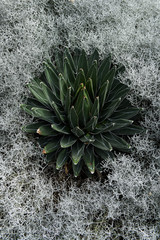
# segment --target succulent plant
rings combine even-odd
[[[47,60],[45,63],[45,71],[41,78],[35,78],[27,85],[35,98],[28,98],[27,103],[21,105],[22,109],[34,117],[36,121],[22,128],[29,133],[36,133],[41,136],[39,140],[40,144],[43,148],[43,153],[46,154],[49,161],[56,160],[56,169],[60,169],[63,166],[71,163],[75,178],[79,175],[82,169],[84,169],[93,174],[96,168],[103,159],[106,159],[114,153],[110,152],[114,149],[120,151],[129,152],[131,147],[124,139],[124,135],[132,135],[136,133],[140,133],[144,130],[139,126],[133,124],[133,120],[140,110],[132,106],[129,101],[125,98],[130,89],[119,81],[116,77],[121,68],[117,68],[112,65],[110,55],[100,62],[98,52],[95,50],[93,54],[89,56],[82,50],[78,50],[72,55],[67,48],[63,54],[57,53],[53,63]]]

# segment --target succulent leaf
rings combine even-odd
[[[95,141],[91,144],[97,148],[102,149],[100,150],[112,151],[113,148],[112,147],[110,143],[109,141],[108,143],[108,139],[105,138],[100,134],[95,136]]]
[[[43,152],[45,154],[46,154],[56,151],[59,147],[59,141],[55,140],[52,140],[52,142],[50,142],[44,147]]]
[[[51,128],[58,132],[66,134],[70,134],[70,132],[69,127],[66,126],[60,123],[55,123],[57,122],[53,123],[52,123],[51,127],[53,127]]]
[[[40,134],[38,135],[47,136],[57,136],[59,133],[51,128],[51,127],[50,123],[49,125],[42,125],[38,127],[36,133]]]
[[[90,131],[94,130],[96,126],[98,121],[98,117],[97,116],[93,116],[87,123],[86,126],[86,130]]]
[[[74,107],[75,106],[72,106],[69,112],[69,120],[71,127],[71,128],[75,128],[75,127],[79,126],[79,119],[76,111]]]
[[[40,85],[44,94],[44,95],[51,106],[53,101],[57,103],[56,104],[60,106],[60,100],[55,96],[51,90],[44,82],[40,82]]]
[[[78,71],[81,67],[84,71],[85,75],[87,74],[88,70],[88,62],[86,54],[84,50],[82,50],[82,51],[79,58],[78,65]]]
[[[97,124],[93,131],[92,132],[93,134],[97,134],[106,132],[110,130],[110,128],[112,128],[114,124],[115,123],[111,122],[107,121],[109,122],[105,121],[104,122]]]
[[[68,149],[65,149],[61,150],[57,157],[56,164],[56,169],[59,170],[67,161],[69,157],[68,154]]]
[[[118,109],[113,113],[111,117],[113,118],[111,119],[130,119],[137,115],[140,111],[139,109],[132,107],[130,108],[126,108],[119,110]]]
[[[88,63],[89,61],[89,64],[90,66],[95,59],[98,63],[99,59],[99,54],[96,48],[89,58]]]
[[[46,62],[45,64],[46,68],[45,69],[45,74],[47,81],[53,92],[58,98],[59,94],[59,86],[58,88],[59,84],[59,80],[58,76],[54,70],[52,69],[54,68],[50,68],[50,67]]]
[[[109,70],[111,66],[111,56],[110,56],[106,58],[102,61],[100,66],[98,70],[98,76],[100,80],[100,83],[98,84],[102,84],[104,81],[105,77]]]
[[[77,141],[72,147],[71,153],[73,164],[76,165],[78,164],[80,160],[84,153],[84,144],[79,141]]]
[[[30,105],[25,104],[21,104],[20,107],[27,113],[32,116],[34,116],[34,114],[32,110],[32,106]]]
[[[109,121],[106,121],[106,124],[113,124],[105,130],[109,131],[113,131],[114,130],[123,128],[123,127],[131,125],[133,122],[133,120],[123,119],[109,119]]]
[[[81,68],[80,68],[76,78],[75,80],[74,87],[75,92],[79,89],[80,85],[81,84],[85,85],[86,83],[86,78],[84,72],[85,71]]]
[[[129,125],[131,126],[124,127],[120,129],[113,131],[115,134],[122,135],[128,135],[141,134],[145,131],[142,127],[135,125]]]
[[[114,87],[109,96],[110,101],[115,100],[113,99],[121,97],[123,100],[124,96],[125,98],[126,96],[130,90],[127,86],[119,82],[116,87]]]
[[[61,103],[64,107],[65,103],[65,101],[67,90],[68,86],[67,88],[67,83],[62,74],[59,74],[59,82],[60,96]]]
[[[85,153],[83,159],[84,157],[84,161],[88,168],[92,175],[93,173],[94,175],[95,169],[95,159],[93,149],[88,147],[87,149],[86,147]]]
[[[64,135],[61,140],[60,143],[61,147],[63,148],[67,148],[72,146],[77,140],[76,138],[71,135]]]
[[[97,67],[98,69],[97,64],[97,62],[98,61],[94,60],[92,65],[89,70],[87,75],[87,79],[91,78],[92,80],[92,81],[94,92],[95,94],[97,92],[98,82]]]
[[[120,103],[122,99],[120,98],[114,100],[110,102],[109,102],[104,105],[103,111],[101,116],[104,120],[108,118],[112,115],[113,111],[114,113],[115,111],[118,107],[118,106]]]
[[[94,136],[87,133],[87,134],[80,138],[81,141],[86,144],[93,143],[95,141]]]
[[[76,72],[76,67],[73,59],[71,54],[70,53],[68,48],[67,47],[64,54],[64,58],[65,56],[68,60],[73,72]]]
[[[95,153],[100,156],[103,160],[109,160],[107,159],[112,158],[113,159],[114,158],[114,154],[112,152],[108,151],[101,151],[100,149],[96,148],[95,149]]]
[[[99,112],[100,106],[99,101],[99,97],[96,97],[93,105],[92,104],[91,112],[91,116],[95,116],[99,117]]]
[[[51,104],[57,118],[64,123],[65,123],[65,117],[64,112],[61,111],[54,101],[51,103]]]
[[[109,80],[107,80],[107,81],[103,83],[98,93],[99,97],[100,95],[100,101],[101,107],[102,109],[105,103],[106,97],[108,91],[109,85]]]
[[[79,161],[78,164],[75,165],[72,161],[72,166],[75,178],[76,177],[78,177],[82,169],[83,163],[83,161]]]
[[[34,107],[31,109],[33,112],[35,117],[39,118],[48,122],[53,123],[56,121],[57,121],[57,119],[53,112],[52,112],[49,110],[42,108],[38,108]]]
[[[114,66],[106,75],[104,78],[103,80],[102,78],[102,84],[106,81],[108,80],[109,82],[108,92],[111,90],[113,82],[114,82],[114,80],[116,69]]]
[[[65,109],[66,113],[69,113],[69,110],[71,106],[71,88],[70,86],[67,90],[67,92],[65,102]]]
[[[64,61],[64,77],[68,83],[72,88],[74,90],[75,77],[71,67],[69,63],[68,57],[67,59],[65,56]]]
[[[89,78],[86,83],[86,87],[88,90],[89,95],[91,99],[94,99],[94,94],[93,83],[91,78]]]
[[[35,123],[29,124],[23,127],[22,126],[22,130],[28,133],[37,133],[37,129],[44,124],[46,123],[44,122],[39,122]]]
[[[131,146],[130,148],[130,146],[125,140],[118,136],[110,132],[106,133],[105,133],[104,137],[108,142],[109,140],[109,142],[112,146],[113,147],[117,149],[121,149],[121,151],[125,151],[126,150],[127,152],[130,151]]]
[[[44,105],[42,104],[34,98],[28,98],[27,101],[27,105],[29,105],[33,107],[44,108]]]
[[[85,133],[82,129],[81,130],[79,126],[76,127],[70,130],[74,133],[75,136],[80,137],[84,135]]]
[[[28,84],[28,86],[31,92],[37,100],[45,106],[49,106],[49,102],[46,98],[41,88],[39,86],[39,88],[34,85],[30,84]]]

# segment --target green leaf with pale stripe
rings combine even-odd
[[[37,123],[28,124],[28,125],[22,127],[22,130],[28,133],[36,133],[38,128],[41,126],[47,124],[44,122],[39,122]]]
[[[59,74],[59,82],[60,96],[61,103],[64,107],[65,105],[67,91],[68,88],[66,79],[64,78],[62,74]]]
[[[58,155],[56,162],[56,169],[58,170],[66,163],[69,158],[68,151],[68,149],[63,149],[63,151],[62,149]]]
[[[44,108],[44,105],[34,98],[28,98],[27,101],[27,105],[29,105],[33,107]]]
[[[113,131],[114,130],[123,128],[123,127],[131,125],[134,121],[133,120],[123,119],[109,119],[109,121],[106,121],[106,124],[113,124],[106,130],[109,131]]]
[[[102,84],[104,81],[105,77],[109,71],[109,70],[111,66],[111,56],[110,56],[106,58],[102,61],[102,62],[98,70],[98,76],[100,84]]]
[[[76,166],[72,161],[72,166],[75,178],[76,177],[78,177],[82,169],[83,163],[83,162],[81,159]]]
[[[51,105],[54,110],[54,112],[57,117],[61,122],[65,123],[65,117],[66,119],[64,112],[60,111],[58,106],[57,106],[55,102],[52,102]]]
[[[120,97],[123,99],[128,94],[130,90],[127,86],[123,84],[118,81],[118,84],[113,89],[110,93],[109,96],[109,100],[112,101],[116,98],[116,99]]]
[[[101,151],[101,149],[95,148],[95,153],[99,155],[103,160],[107,160],[111,158],[112,160],[114,158],[114,154],[112,152],[108,151],[103,151],[105,150]]]
[[[69,121],[72,129],[73,128],[74,128],[79,125],[79,119],[76,111],[74,107],[75,106],[72,106],[69,112]]]
[[[49,102],[46,98],[41,88],[39,87],[41,86],[37,87],[33,85],[29,84],[28,85],[28,86],[31,92],[36,99],[45,106],[50,106],[49,103]]]
[[[78,71],[81,67],[84,71],[85,75],[87,74],[88,70],[88,62],[86,54],[84,50],[82,50],[79,58],[78,65]]]
[[[99,54],[96,48],[89,58],[88,62],[90,66],[91,64],[92,66],[92,64],[95,59],[98,63],[99,59]]]
[[[52,62],[48,59],[46,60],[45,60],[44,64],[46,64],[46,68],[48,66],[58,77],[58,73],[56,67],[53,63],[54,62]]]
[[[82,142],[87,144],[92,143],[95,141],[94,136],[93,136],[88,133],[87,134],[80,138],[80,139]]]
[[[123,139],[120,137],[119,137],[116,135],[110,132],[104,134],[104,138],[108,141],[109,141],[109,142],[112,146],[113,147],[121,151],[128,151],[126,152],[130,151],[130,147],[131,148],[129,144]]]
[[[71,88],[70,86],[67,90],[67,92],[65,100],[65,110],[68,115],[71,105]]]
[[[75,80],[74,87],[74,91],[77,91],[79,88],[81,83],[83,83],[85,86],[86,82],[86,78],[84,72],[85,71],[81,68],[80,68]]]
[[[50,68],[46,62],[45,64],[46,68],[45,69],[45,74],[47,81],[53,92],[57,97],[58,99],[59,95],[59,80],[58,76],[54,70],[52,69],[54,68]]]
[[[85,129],[89,131],[90,131],[94,130],[96,125],[97,125],[98,120],[97,116],[93,116],[87,123]]]
[[[53,100],[58,106],[61,106],[60,100],[56,97],[48,86],[43,82],[41,82],[40,85],[44,94],[46,99],[47,99],[51,106],[52,104]]]
[[[137,115],[140,111],[140,109],[133,107],[128,107],[130,108],[126,108],[119,110],[118,109],[112,114],[111,118],[114,119],[130,119]]]
[[[145,129],[140,126],[134,125],[129,125],[131,126],[127,126],[120,129],[118,129],[114,131],[113,132],[117,135],[128,135],[141,134],[146,131],[145,130]]]
[[[117,98],[119,99],[116,99],[111,102],[109,102],[105,104],[101,115],[101,119],[102,119],[106,120],[104,119],[108,118],[115,112],[119,105],[121,101],[121,98]]]
[[[93,131],[92,132],[93,134],[97,134],[106,132],[106,131],[110,130],[110,129],[113,125],[113,123],[111,122],[104,121],[104,122],[97,124]]]
[[[53,129],[58,132],[66,134],[70,134],[70,129],[66,126],[61,123],[55,123],[57,122],[54,123],[51,125],[52,129]]]
[[[72,147],[71,151],[72,161],[74,165],[77,165],[81,158],[84,153],[84,144],[79,141],[77,141]]]
[[[87,74],[87,79],[91,78],[92,80],[92,81],[94,92],[96,95],[98,85],[98,81],[97,70],[97,61],[95,60],[89,70]]]
[[[65,56],[68,60],[73,72],[76,72],[76,69],[75,64],[73,60],[72,55],[71,55],[69,50],[67,47],[64,54],[64,58]]]
[[[40,135],[45,136],[57,136],[59,133],[56,131],[52,129],[50,124],[46,125],[41,125],[39,128],[38,127],[36,132]]]
[[[86,165],[91,173],[92,174],[94,174],[95,170],[95,159],[93,151],[94,150],[90,147],[89,147],[85,149],[85,152],[83,158]]]
[[[103,108],[103,106],[104,106],[107,94],[108,93],[109,81],[107,80],[108,81],[104,82],[99,91],[98,94],[99,95],[101,108]]]
[[[90,104],[87,98],[85,97],[83,97],[82,106],[82,116],[80,116],[80,118],[82,121],[80,122],[83,122],[83,125],[86,126],[86,122],[88,121],[90,112]]]
[[[30,105],[25,104],[21,104],[20,107],[27,113],[32,116],[34,116],[34,112],[32,110],[32,106]]]
[[[95,141],[91,144],[97,148],[102,149],[100,150],[112,151],[113,148],[112,147],[110,143],[111,142],[107,142],[109,141],[105,139],[102,134],[98,134],[100,135],[97,135],[93,138],[95,138]]]
[[[82,103],[84,95],[83,91],[85,90],[81,89],[78,94],[77,99],[76,98],[74,106],[76,111],[76,112],[78,116],[79,118],[82,110]]]
[[[109,81],[108,92],[109,92],[111,88],[114,81],[114,80],[116,69],[114,66],[106,75],[102,80],[101,85],[108,80]]]
[[[77,102],[75,101],[77,98],[79,94],[84,87],[84,84],[82,83],[80,83],[78,88],[77,91],[76,89],[72,100],[72,104],[73,103]]]
[[[100,106],[99,102],[99,98],[98,95],[95,99],[94,103],[91,109],[91,114],[92,116],[96,116],[99,117],[99,110]]]
[[[57,118],[51,111],[46,109],[33,107],[31,110],[33,111],[35,117],[36,117],[51,123],[57,122]]]
[[[89,78],[86,83],[86,88],[88,91],[90,98],[93,100],[95,96],[93,87],[93,83],[91,78]]]
[[[84,135],[85,133],[82,129],[81,130],[79,126],[77,126],[74,128],[70,130],[74,133],[75,136],[80,137]]]
[[[75,75],[74,74],[67,58],[64,58],[64,77],[66,80],[69,86],[71,86],[74,91],[75,78]]]
[[[77,140],[78,139],[71,135],[64,135],[61,140],[60,143],[61,147],[63,148],[67,148],[72,146]]]
[[[49,142],[44,148],[43,153],[46,154],[56,151],[60,146],[59,143],[60,142],[56,140],[52,140],[52,142]]]

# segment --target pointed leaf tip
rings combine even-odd
[[[44,148],[42,152],[44,154],[46,154],[46,150]]]
[[[40,129],[37,129],[36,133],[41,134],[41,133]]]

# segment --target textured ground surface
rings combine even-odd
[[[74,4],[67,1],[39,0],[35,1],[31,0],[1,0],[0,7],[0,70],[1,74],[0,87],[0,129],[1,133],[0,142],[0,182],[1,186],[0,197],[0,220],[1,228],[0,239],[5,240],[77,240],[81,239],[88,240],[125,240],[155,240],[160,239],[160,199],[160,151],[159,147],[160,137],[160,119],[159,115],[160,101],[160,80],[159,76],[160,66],[160,4],[159,0],[130,0],[126,1],[120,0],[75,0]],[[21,127],[29,121],[29,117],[18,108],[28,93],[26,85],[35,74],[39,74],[43,68],[43,60],[54,54],[55,49],[62,46],[68,46],[72,49],[77,46],[82,47],[90,53],[94,47],[98,49],[102,57],[111,52],[114,61],[123,63],[126,68],[126,74],[120,79],[132,88],[132,94],[128,97],[132,103],[137,106],[143,105],[145,112],[141,124],[148,129],[145,136],[134,136],[130,140],[134,150],[131,156],[119,154],[114,162],[104,162],[105,170],[111,169],[107,182],[102,183],[91,181],[87,181],[79,187],[70,178],[64,179],[61,174],[55,179],[52,167],[45,171],[41,150],[32,136],[28,136],[21,131]]]

